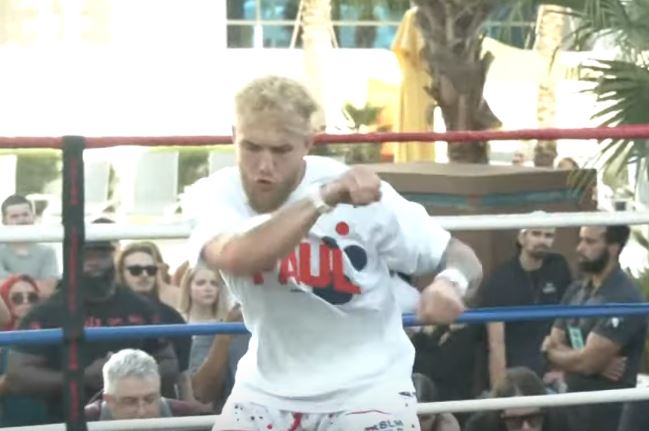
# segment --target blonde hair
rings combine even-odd
[[[197,273],[203,270],[209,271],[214,273],[219,281],[220,286],[217,298],[215,302],[212,306],[212,317],[216,320],[225,320],[230,306],[229,296],[224,282],[219,272],[215,271],[204,265],[199,265],[185,272],[180,284],[180,293],[179,310],[188,320],[192,305],[191,290],[191,285]]]
[[[305,86],[295,80],[284,77],[271,75],[253,80],[240,90],[235,98],[235,107],[237,116],[242,118],[249,115],[271,113],[286,116],[297,117],[305,122],[312,129],[311,121],[313,114],[320,108]]]

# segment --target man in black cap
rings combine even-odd
[[[81,286],[85,312],[85,327],[107,327],[156,324],[160,321],[155,306],[129,289],[115,283],[115,245],[108,241],[86,242],[83,251],[83,274]],[[48,404],[50,420],[54,422],[62,422],[61,393],[64,384],[61,345],[24,345],[13,347],[9,356],[6,382],[11,392],[45,398]],[[127,348],[144,350],[157,360],[162,380],[176,379],[178,371],[177,359],[169,343],[164,340],[153,338],[140,339],[128,338],[87,343],[80,353],[80,360],[84,367],[86,402],[102,389],[102,368],[112,353]],[[66,304],[63,289],[57,289],[56,293],[29,313],[20,324],[20,329],[42,329],[62,327],[66,319]]]

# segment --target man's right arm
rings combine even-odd
[[[15,350],[11,350],[8,357],[8,362],[6,374],[6,382],[9,387],[10,392],[20,394],[29,394],[42,395],[61,390],[64,380],[62,372],[49,369],[45,358],[41,356],[37,355],[20,352]]]
[[[564,330],[557,326],[553,326],[549,335],[552,342],[561,345],[567,345],[567,340],[565,330]]]
[[[504,377],[506,370],[506,355],[504,322],[493,322],[487,324],[488,346],[488,360],[490,382],[492,389],[500,379]]]
[[[275,266],[277,261],[290,253],[306,235],[320,215],[315,206],[309,199],[303,199],[293,205],[281,209],[271,216],[260,216],[258,225],[243,233],[222,234],[218,235],[207,242],[202,249],[201,256],[208,266],[220,269],[239,276],[250,275],[269,270]]]
[[[235,275],[244,276],[266,271],[274,268],[277,262],[291,252],[307,234],[320,216],[318,209],[313,198],[305,198],[270,215],[259,216],[257,225],[241,233],[220,234],[209,240],[202,248],[201,257],[211,267],[220,269]],[[328,205],[332,207],[340,203],[350,203],[356,205],[366,205],[380,200],[380,178],[367,168],[359,166],[350,169],[339,178],[321,187],[319,191],[320,198]]]
[[[507,367],[506,355],[505,326],[505,322],[491,322],[486,325],[487,333],[488,363],[489,381],[492,388],[505,375]],[[507,273],[507,266],[501,266],[481,285],[477,293],[477,305],[480,307],[493,307],[509,305],[507,286],[511,286],[511,282],[506,275]]]

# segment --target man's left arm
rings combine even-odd
[[[469,288],[477,287],[482,279],[482,267],[474,252],[465,244],[454,238],[428,215],[424,207],[416,203],[408,201],[402,197],[387,183],[382,183],[383,196],[381,202],[387,209],[387,219],[382,223],[373,237],[377,239],[377,248],[391,270],[418,277],[437,274],[432,282],[423,288],[418,311],[419,318],[426,322],[449,323],[455,320],[464,310],[463,298]]]
[[[544,343],[542,350],[545,354],[548,361],[555,367],[562,371],[585,375],[592,375],[601,374],[615,357],[620,353],[621,346],[612,340],[596,333],[590,333],[586,341],[584,348],[579,350],[570,348],[566,345],[553,342],[548,342]]]
[[[444,253],[440,267],[441,270],[437,277],[442,277],[446,276],[449,280],[453,281],[454,277],[448,273],[458,271],[466,280],[466,287],[469,292],[475,292],[482,282],[483,274],[482,265],[475,253],[470,247],[457,238],[451,237]]]
[[[450,323],[456,320],[465,310],[464,299],[475,293],[482,280],[482,265],[471,248],[455,238],[450,238],[442,259],[441,270],[435,277],[432,282],[423,288],[417,311],[418,319],[424,322],[441,323]]]

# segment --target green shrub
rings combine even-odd
[[[61,152],[57,151],[35,151],[33,152],[22,152],[17,155],[16,170],[16,193],[23,195],[27,195],[37,193],[43,193],[44,189],[47,184],[60,177],[62,166]]]
[[[199,179],[209,174],[209,156],[212,148],[207,147],[187,147],[179,149],[178,168],[178,191],[182,192],[186,186],[190,185]]]

